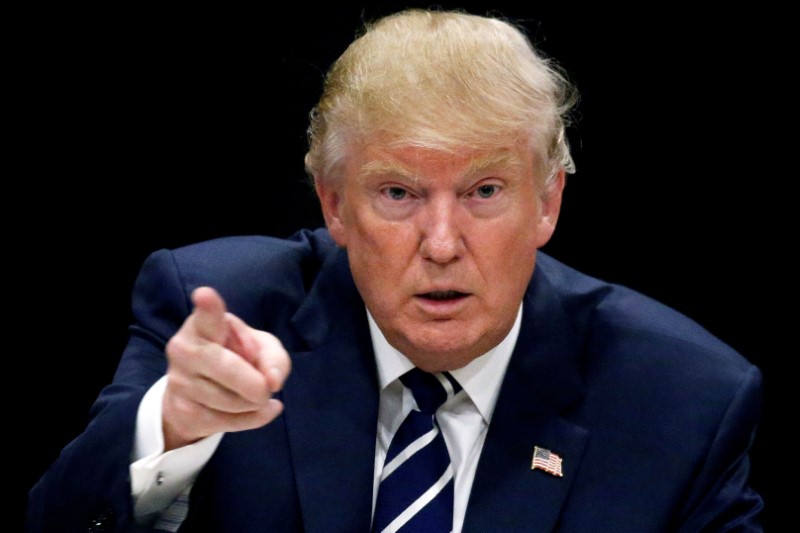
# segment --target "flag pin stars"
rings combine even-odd
[[[532,470],[540,469],[552,475],[559,477],[563,477],[562,466],[562,459],[560,456],[545,448],[535,446],[532,460],[531,469]]]

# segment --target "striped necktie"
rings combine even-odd
[[[379,486],[372,531],[376,533],[451,532],[453,523],[454,473],[445,441],[435,417],[436,409],[462,389],[448,372],[433,374],[414,368],[400,378],[404,386],[412,392],[417,405],[407,416],[392,439],[386,456]]]

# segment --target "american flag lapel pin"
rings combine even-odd
[[[560,456],[545,448],[535,446],[531,466],[531,470],[539,469],[558,477],[563,477],[562,466],[562,459]]]

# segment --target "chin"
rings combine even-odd
[[[407,353],[403,352],[416,366],[428,372],[452,371],[465,366],[486,351],[479,348],[474,344],[464,345],[463,340],[459,343],[447,342],[436,342],[412,343],[412,347]]]

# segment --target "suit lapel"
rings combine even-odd
[[[352,281],[345,253],[340,251],[325,263],[309,296],[291,322],[311,350],[292,353],[293,369],[284,391],[286,423],[305,529],[309,532],[369,531],[371,517],[375,445],[379,394],[377,374],[364,306]]]
[[[345,252],[339,251],[326,261],[304,304],[291,322],[310,350],[292,352],[293,370],[283,393],[286,407],[285,418],[306,532],[368,531],[370,527],[378,404],[378,380],[364,306],[352,280]],[[565,411],[582,398],[579,354],[583,340],[576,319],[566,310],[542,268],[538,266],[524,301],[522,328],[504,380],[476,472],[463,531],[553,531],[574,479],[588,438],[588,431],[561,417]],[[534,446],[544,447],[563,458],[563,477],[557,477],[540,470],[530,470]]]
[[[523,306],[523,321],[519,337],[507,370],[478,465],[465,518],[464,532],[513,531],[549,532],[554,529],[570,487],[574,480],[588,437],[588,431],[564,419],[561,415],[568,407],[581,399],[582,393],[579,363],[581,336],[544,273],[537,267]],[[542,470],[530,470],[534,446],[546,448],[562,457],[563,477],[554,476]]]

